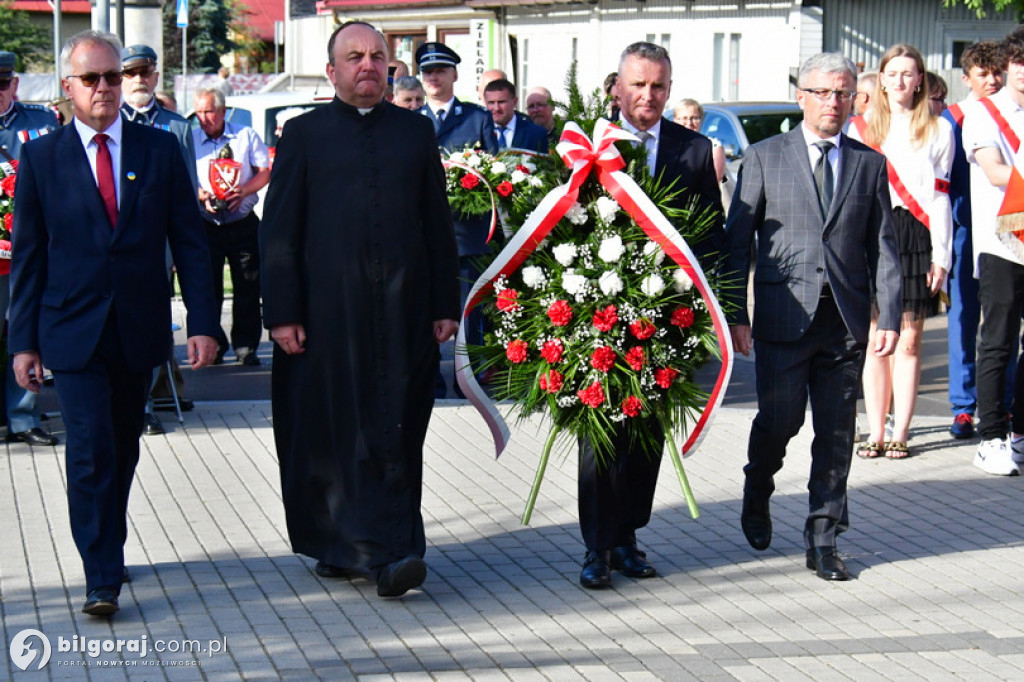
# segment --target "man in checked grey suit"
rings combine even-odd
[[[769,500],[774,488],[773,475],[781,469],[788,441],[800,431],[809,395],[814,433],[809,489],[809,512],[804,531],[808,567],[825,580],[849,580],[848,570],[836,550],[836,537],[848,528],[847,481],[852,455],[856,408],[865,352],[888,356],[896,347],[901,312],[900,265],[892,223],[885,158],[840,132],[848,118],[857,83],[852,65],[839,54],[818,54],[802,65],[798,82],[798,102],[805,114],[802,126],[750,147],[743,163],[726,226],[728,245],[726,272],[742,283],[727,294],[735,305],[730,322],[735,350],[747,356],[753,346],[756,353],[757,412],[749,438],[741,525],[748,542],[757,550],[768,549],[772,533]],[[757,236],[753,336],[747,309],[747,281],[753,238]],[[868,339],[873,302],[877,304],[878,323],[876,337]]]

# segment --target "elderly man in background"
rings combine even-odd
[[[558,142],[557,133],[553,111],[552,98],[550,91],[543,87],[534,87],[528,93],[526,99],[526,113],[533,122],[543,128],[547,133],[549,145],[552,146]]]
[[[23,143],[57,129],[59,125],[57,118],[52,112],[42,106],[25,104],[16,101],[19,78],[15,75],[16,55],[2,50],[0,54],[0,163],[6,164],[13,170],[12,162],[16,161]],[[6,438],[7,442],[24,442],[32,445],[51,446],[59,443],[58,438],[42,429],[36,394],[20,386],[15,377],[12,365],[12,359],[9,355],[5,360],[4,395],[8,433]],[[10,259],[0,259],[0,310],[6,317],[10,301],[10,287],[9,283]]]
[[[259,200],[258,192],[270,181],[270,153],[255,129],[225,121],[225,98],[218,89],[200,89],[195,93],[194,104],[199,127],[193,131],[196,160],[195,165],[200,184],[198,194],[210,247],[214,291],[219,310],[223,304],[223,266],[226,258],[230,269],[233,292],[231,344],[239,363],[246,366],[260,366],[257,351],[261,336],[258,230],[260,221],[253,211]],[[228,347],[227,337],[222,328],[218,336],[219,349],[216,361],[221,362]],[[233,164],[217,163],[229,154]]]
[[[394,85],[394,98],[393,103],[400,107],[414,111],[420,110],[424,104],[425,96],[423,85],[416,77],[410,76],[405,76],[395,80]]]

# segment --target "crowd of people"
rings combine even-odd
[[[192,369],[222,362],[229,348],[242,366],[256,366],[263,327],[273,340],[273,425],[292,549],[316,560],[315,573],[326,579],[369,576],[381,597],[398,597],[424,583],[426,542],[420,507],[424,442],[435,397],[443,390],[438,345],[455,336],[469,290],[489,253],[489,221],[450,212],[441,155],[471,147],[497,154],[507,148],[546,153],[557,141],[559,123],[549,90],[529,89],[521,112],[515,84],[499,69],[481,74],[478,104],[454,97],[461,56],[442,42],[425,42],[416,52],[417,77],[389,55],[385,38],[373,25],[354,20],[339,27],[327,43],[327,74],[337,96],[327,105],[287,115],[273,160],[256,130],[227,121],[223,91],[215,88],[195,92],[196,129],[157,101],[157,54],[145,44],[123,48],[112,35],[88,30],[69,39],[61,54],[63,81],[75,118],[62,129],[48,112],[15,102],[14,54],[0,52],[0,140],[6,162],[19,161],[10,279],[0,279],[10,309],[7,414],[9,439],[53,446],[32,405],[46,365],[53,373],[65,425],[72,532],[86,571],[85,613],[106,617],[119,609],[128,498],[143,433],[161,433],[151,398],[163,367],[175,381],[168,300],[176,276],[188,311],[187,356]],[[715,214],[704,238],[691,246],[702,267],[738,284],[723,290],[734,349],[755,356],[758,409],[749,434],[740,527],[751,547],[762,552],[772,544],[771,495],[789,443],[803,425],[809,401],[814,434],[804,537],[807,567],[825,580],[849,580],[836,540],[849,526],[847,481],[853,456],[901,459],[913,454],[910,433],[918,389],[924,321],[948,290],[951,434],[959,438],[982,437],[973,463],[989,474],[1018,475],[1024,451],[1024,378],[1015,365],[1024,295],[1024,246],[1019,238],[1017,147],[1024,128],[1024,32],[971,46],[961,60],[969,98],[946,109],[947,87],[911,45],[894,45],[881,57],[877,73],[860,74],[841,54],[815,54],[800,67],[796,88],[803,124],[747,148],[737,178],[730,175],[722,145],[700,134],[704,110],[693,98],[670,107],[672,62],[665,48],[643,41],[627,46],[604,84],[610,117],[647,151],[645,173],[679,180],[676,208],[696,204]],[[613,572],[641,580],[658,574],[636,537],[650,519],[660,460],[641,453],[613,424],[614,461],[599,464],[591,442],[579,440],[579,518],[585,552],[579,582],[591,590],[610,586]],[[235,289],[230,341],[219,323],[225,260]],[[483,344],[486,324],[478,308],[463,321],[467,343]],[[855,447],[856,405],[863,391],[869,438]],[[253,210],[268,185],[262,222]],[[753,272],[752,302],[744,284]]]

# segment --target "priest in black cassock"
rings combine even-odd
[[[337,92],[334,101],[287,122],[279,143],[260,232],[264,321],[275,342],[272,385],[274,432],[280,465],[288,529],[293,551],[317,559],[316,573],[322,577],[366,576],[376,580],[379,596],[399,596],[423,583],[426,575],[424,528],[421,514],[422,448],[431,414],[440,343],[455,335],[459,311],[458,260],[443,171],[429,119],[384,101],[388,55],[384,37],[368,23],[348,22],[335,31],[329,41],[327,73]]]

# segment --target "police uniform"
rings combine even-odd
[[[6,162],[10,159],[17,159],[23,144],[57,129],[60,125],[56,115],[46,107],[14,101],[7,111],[0,113],[0,161]],[[4,395],[9,441],[23,441],[38,445],[57,444],[56,438],[42,431],[36,404],[36,394],[19,386],[15,379],[10,357],[7,357],[4,381]],[[10,300],[9,274],[10,260],[2,260],[0,267],[0,311],[6,316]],[[15,54],[8,52],[0,52],[0,78],[14,78]],[[15,87],[13,83],[8,87]]]

